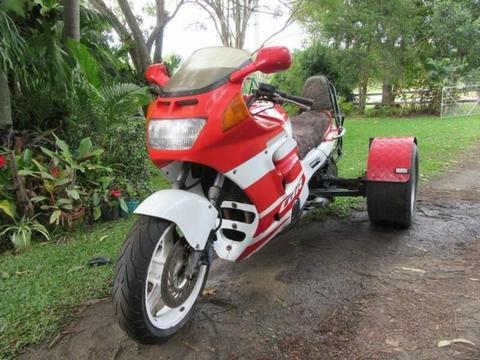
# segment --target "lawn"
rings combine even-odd
[[[70,234],[63,244],[37,244],[31,250],[16,256],[0,256],[0,357],[11,355],[15,349],[50,338],[68,323],[75,311],[75,306],[84,303],[90,299],[102,298],[109,295],[113,266],[91,267],[86,266],[86,262],[93,257],[103,255],[115,260],[119,248],[134,219],[129,219],[99,225],[88,229],[82,229]]]
[[[0,356],[10,357],[19,349],[29,344],[37,343],[49,339],[61,330],[74,316],[76,307],[91,299],[102,298],[109,295],[114,265],[93,268],[86,266],[87,260],[95,256],[103,255],[110,257],[114,260],[125,235],[134,221],[134,218],[82,229],[68,235],[68,240],[59,244],[37,244],[28,251],[18,255],[0,256]],[[437,174],[447,166],[455,162],[455,158],[464,148],[480,139],[480,117],[442,119],[430,117],[410,119],[362,119],[348,120],[346,124],[345,152],[339,168],[340,176],[354,176],[361,175],[365,169],[369,138],[375,136],[416,135],[418,139],[421,159],[421,176],[424,181]],[[163,183],[158,177],[151,182],[161,187]]]
[[[365,169],[368,152],[369,138],[381,136],[404,136],[415,135],[418,139],[420,159],[420,174],[423,180],[429,180],[450,164],[455,163],[456,157],[466,146],[480,140],[480,116],[473,117],[463,117],[449,118],[427,117],[400,119],[354,119],[346,122],[347,131],[345,137],[344,156],[339,163],[339,172],[341,176],[352,176],[361,175]]]

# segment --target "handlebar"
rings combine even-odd
[[[256,97],[261,98],[265,98],[273,102],[279,103],[281,104],[287,102],[293,104],[302,108],[309,111],[312,105],[313,107],[314,101],[311,99],[298,96],[290,95],[277,89],[272,85],[264,83],[260,83],[255,95]]]
[[[292,101],[297,102],[309,107],[313,106],[314,102],[312,99],[298,96],[291,95],[287,95],[285,98]]]

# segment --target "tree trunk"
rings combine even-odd
[[[153,63],[161,63],[162,61],[163,45],[164,29],[166,17],[165,8],[165,0],[156,0],[156,26],[160,27],[159,31],[155,39],[155,47],[153,57]],[[147,46],[148,49],[148,43]]]
[[[140,62],[141,70],[139,75],[143,75],[147,68],[151,63],[150,57],[147,48],[145,40],[143,34],[127,0],[117,0],[122,12],[134,38],[139,57]]]
[[[63,34],[65,40],[69,38],[79,42],[80,38],[80,5],[79,0],[63,0],[64,10],[64,25]]]
[[[153,61],[155,63],[162,63],[163,61],[162,57],[163,53],[163,38],[164,30],[163,27],[155,43],[155,48],[154,52]]]
[[[12,117],[11,106],[10,91],[8,83],[8,79],[0,68],[0,130],[4,131],[5,130],[9,131],[12,127]]]
[[[108,17],[111,22],[112,26],[117,33],[121,40],[127,47],[132,61],[136,71],[139,75],[143,77],[141,64],[139,52],[134,40],[127,28],[123,25],[110,8],[109,9],[103,0],[90,0],[90,2],[95,9],[104,16]]]
[[[359,88],[359,92],[358,111],[362,113],[365,111],[365,110],[367,98],[368,84],[368,75],[364,74],[360,82]]]
[[[392,106],[394,102],[393,87],[393,86],[389,79],[385,79],[383,80],[382,91],[382,105],[387,106]]]

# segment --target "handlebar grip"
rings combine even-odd
[[[285,98],[302,104],[309,107],[313,106],[314,102],[314,100],[307,98],[291,95],[286,95]]]

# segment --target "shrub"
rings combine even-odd
[[[369,108],[365,110],[364,115],[368,117],[389,117],[402,116],[402,109],[401,107],[380,105],[376,105],[372,108]]]
[[[151,178],[151,170],[150,161],[147,154],[145,139],[145,126],[143,121],[131,121],[131,122],[118,125],[109,129],[105,135],[103,145],[106,149],[105,158],[107,162],[113,165],[115,177],[114,182],[115,187],[125,191],[128,187],[129,192],[142,196],[151,193],[151,188],[150,184]]]
[[[339,99],[338,99],[341,112],[345,115],[350,115],[354,113],[355,113],[356,109],[355,105],[351,102],[346,100],[345,98],[341,96]]]

